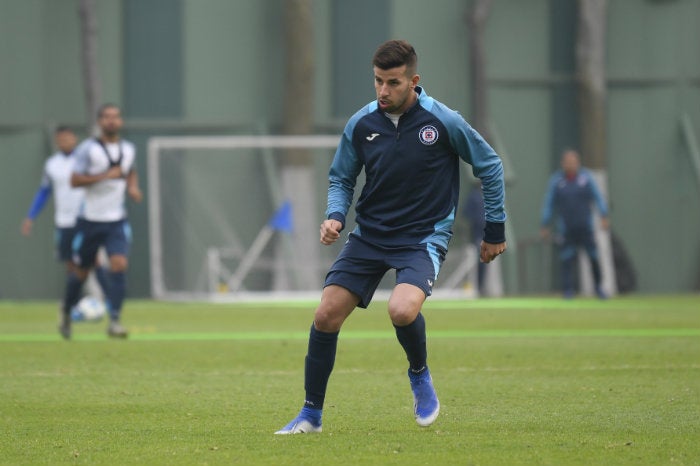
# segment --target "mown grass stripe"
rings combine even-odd
[[[637,329],[494,329],[472,330],[436,330],[428,332],[429,338],[549,338],[574,337],[693,337],[700,336],[700,328],[639,328]],[[233,340],[245,341],[258,340],[304,340],[308,338],[308,332],[188,332],[141,332],[134,330],[129,337],[131,341],[210,341]],[[0,342],[32,342],[55,341],[60,339],[59,334],[0,334]],[[358,331],[351,330],[341,332],[341,339],[393,339],[396,335],[391,331]],[[79,333],[73,336],[76,341],[103,341],[107,337],[101,333]]]

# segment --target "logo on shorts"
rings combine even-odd
[[[437,141],[439,136],[438,131],[435,127],[431,125],[427,125],[420,129],[419,134],[419,138],[421,142],[425,145],[433,145]]]
[[[433,280],[428,279],[427,282],[428,286],[432,288],[434,283]]]

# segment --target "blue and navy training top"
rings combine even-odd
[[[433,243],[446,249],[451,236],[459,195],[459,159],[471,164],[473,174],[482,181],[485,209],[486,228],[484,240],[491,243],[505,242],[504,225],[506,218],[504,206],[505,193],[502,163],[497,154],[475,130],[457,113],[431,97],[422,88],[416,86],[418,97],[416,104],[401,116],[396,126],[374,101],[359,110],[347,123],[330,169],[328,197],[327,218],[339,220],[345,227],[346,215],[351,204],[357,177],[364,167],[366,181],[355,207],[357,226],[353,232],[371,242],[385,246],[401,246],[422,243]]]
[[[581,167],[575,176],[568,178],[562,170],[558,170],[550,178],[542,209],[541,224],[545,226],[550,223],[552,217],[556,214],[559,220],[558,228],[563,232],[582,230],[591,230],[593,226],[592,204],[595,202],[602,216],[608,216],[607,205],[590,171]]]

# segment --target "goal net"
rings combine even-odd
[[[228,301],[261,298],[265,299],[318,298],[327,271],[343,245],[344,240],[328,247],[320,245],[317,231],[325,212],[329,168],[339,140],[338,136],[315,135],[311,136],[160,136],[149,139],[147,159],[149,179],[148,185],[151,295],[154,299]],[[468,246],[466,233],[455,231],[448,257],[436,286],[436,293],[470,296],[476,264],[476,255]],[[394,283],[394,276],[390,272],[381,283],[376,297],[387,296]],[[345,234],[353,229],[355,212],[351,209]],[[358,196],[364,181],[361,175],[355,191]]]

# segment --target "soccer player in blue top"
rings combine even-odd
[[[94,265],[99,247],[104,247],[109,258],[109,286],[107,292],[107,303],[110,316],[110,321],[107,332],[110,337],[124,338],[129,334],[120,322],[121,309],[126,293],[126,274],[131,237],[125,204],[125,198],[127,194],[136,202],[142,201],[135,164],[136,150],[131,142],[121,139],[120,133],[123,123],[120,108],[112,103],[100,106],[97,122],[100,128],[100,137],[86,139],[76,150],[76,160],[71,179],[72,186],[85,188],[85,198],[73,245],[73,259],[76,264],[75,272],[69,276],[64,297],[62,322],[58,330],[65,339],[71,338],[70,311],[79,299],[83,283],[89,271]]]
[[[357,224],[327,275],[322,295],[311,326],[305,365],[305,402],[300,414],[276,433],[285,434],[322,432],[322,412],[327,385],[334,364],[339,331],[344,321],[356,307],[367,307],[383,275],[390,269],[396,269],[396,284],[388,302],[388,313],[409,362],[408,377],[413,394],[415,420],[421,426],[429,426],[437,418],[440,406],[427,363],[426,328],[421,306],[431,292],[446,253],[459,197],[459,159],[472,165],[474,175],[483,182],[486,224],[480,255],[482,261],[489,262],[506,250],[503,169],[500,158],[476,131],[457,113],[432,98],[419,85],[415,48],[405,41],[391,40],[380,45],[373,58],[374,81],[377,99],[360,109],[347,123],[330,169],[326,219],[320,226],[320,242],[329,245],[340,239],[359,173],[365,169],[366,181],[355,207]]]
[[[607,205],[590,171],[581,167],[580,157],[577,151],[568,149],[563,152],[561,159],[561,169],[556,171],[550,178],[542,207],[541,224],[541,235],[544,239],[551,236],[549,225],[555,215],[559,218],[557,225],[561,238],[560,258],[562,271],[563,293],[565,298],[572,298],[574,294],[574,269],[576,262],[577,250],[582,247],[590,259],[596,295],[604,300],[607,296],[601,285],[602,275],[593,230],[593,217],[592,204],[596,203],[601,217],[601,227],[606,230],[609,226]]]

